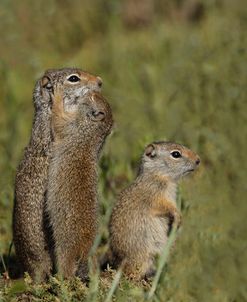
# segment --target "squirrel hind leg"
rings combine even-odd
[[[129,261],[126,260],[123,268],[124,270],[125,275],[129,278],[138,281],[143,280],[147,280],[154,276],[155,274],[155,270],[153,266],[153,261],[150,259],[144,259],[144,257],[141,261],[141,259],[132,259]]]
[[[29,261],[28,268],[26,271],[28,272],[32,279],[35,283],[40,283],[48,281],[50,274],[51,276],[52,270],[52,264],[49,258],[49,255],[45,255],[48,257],[43,257],[42,261],[33,261],[35,260]]]
[[[144,276],[142,277],[147,281],[148,281],[154,277],[156,273],[156,269],[154,267],[150,267],[146,272]]]
[[[64,253],[64,251],[57,249],[56,254],[56,267],[59,275],[66,279],[70,278],[74,276],[77,270],[77,261],[75,256],[74,253]]]
[[[76,272],[75,275],[80,278],[82,282],[88,284],[89,282],[89,273],[88,262],[86,261],[80,261]]]

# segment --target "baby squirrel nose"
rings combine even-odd
[[[200,163],[200,158],[198,158],[195,163],[197,164],[195,165],[199,165]]]
[[[97,84],[99,88],[101,88],[103,83],[102,79],[99,77],[97,77]]]

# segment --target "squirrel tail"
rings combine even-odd
[[[108,269],[109,267],[113,269],[117,269],[116,260],[113,253],[109,247],[107,251],[100,259],[100,267],[102,271],[104,271]]]

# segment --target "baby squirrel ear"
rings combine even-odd
[[[105,117],[105,113],[103,111],[95,110],[91,112],[91,118],[95,121],[102,121]]]
[[[51,78],[46,75],[42,77],[41,82],[41,87],[47,89],[48,91],[53,93],[53,86],[51,80]]]
[[[149,157],[149,158],[153,158],[157,155],[157,151],[155,146],[154,144],[150,144],[146,147],[145,151],[145,155]]]

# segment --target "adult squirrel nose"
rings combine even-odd
[[[99,77],[97,77],[97,84],[99,88],[101,88],[103,83],[102,79]]]
[[[200,164],[200,158],[197,158],[196,163],[195,161],[196,165],[198,165]]]

